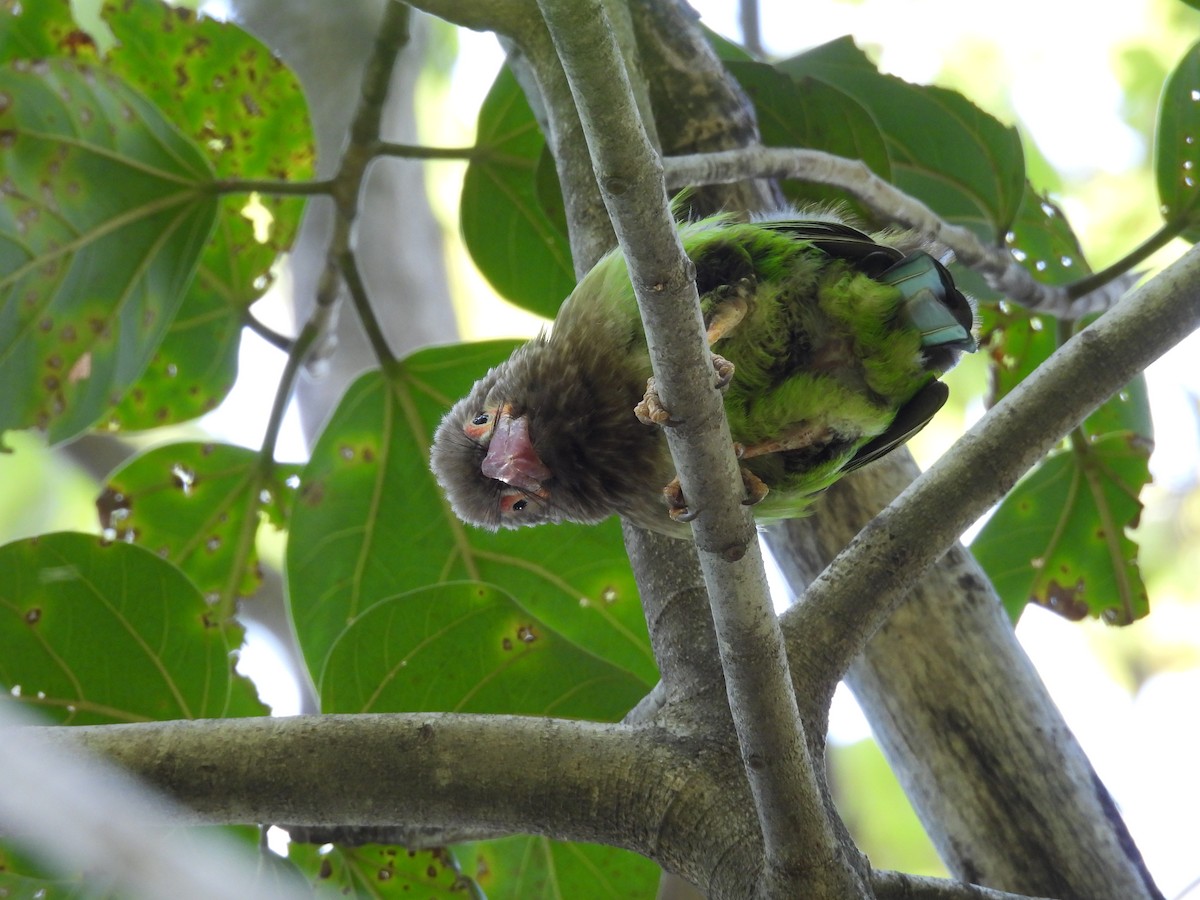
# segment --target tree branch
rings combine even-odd
[[[902,873],[876,870],[872,875],[872,885],[876,900],[1048,900],[1048,898],[1039,898],[992,889],[978,885],[944,879],[920,877]]]
[[[742,488],[719,393],[714,388],[694,281],[694,268],[684,253],[669,208],[659,162],[644,133],[619,51],[606,24],[602,4],[538,0],[577,105],[600,186],[635,286],[662,400],[682,424],[667,433],[684,491],[701,512],[693,527],[710,596],[730,704],[764,838],[766,867],[761,885],[763,897],[794,896],[798,886],[841,896],[865,894],[826,814],[815,763],[809,754],[790,680],[780,631],[768,594],[751,517],[741,504]]]
[[[945,864],[957,878],[1011,891],[1074,900],[1162,900],[1113,803],[1017,639],[993,587],[969,553],[957,544],[923,578],[869,643],[846,677],[870,721],[874,734]],[[767,528],[766,540],[798,596],[844,546],[920,473],[909,453],[903,449],[833,485],[809,518]],[[797,631],[793,618],[783,617],[793,670],[800,683],[810,683],[821,663],[808,663],[809,648],[830,639],[825,632]]]
[[[687,738],[660,729],[530,717],[424,713],[301,716],[22,729],[52,748],[78,748],[101,754],[172,796],[182,806],[159,809],[153,821],[175,824],[285,822],[303,826],[390,826],[417,822],[425,831],[545,834],[559,839],[599,842],[636,851],[712,890],[712,896],[731,896],[757,876],[755,861],[746,854],[725,854],[718,866],[702,847],[741,847],[755,838],[742,819],[728,813],[750,802],[736,771],[706,750],[703,737]]]
[[[295,900],[312,892],[260,877],[257,863],[245,847],[223,835],[208,833],[185,835],[157,826],[158,819],[188,815],[108,762],[78,752],[72,727],[30,727],[32,717],[15,702],[0,698],[0,766],[5,782],[0,794],[0,837],[24,845],[33,854],[67,872],[86,872],[88,893],[145,898],[171,897],[180,900],[234,900],[250,896],[273,900]]]
[[[1074,300],[1068,288],[1039,283],[1003,248],[984,244],[970,230],[943,222],[929,207],[878,177],[861,160],[853,160],[814,150],[758,147],[747,149],[674,157],[663,160],[669,187],[679,188],[692,184],[712,184],[754,177],[792,178],[837,187],[849,193],[882,218],[913,230],[927,243],[943,245],[954,251],[959,262],[983,274],[989,285],[1010,300],[1032,310],[1072,320],[1111,308],[1130,286],[1130,279],[1118,278]]]

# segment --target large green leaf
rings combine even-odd
[[[133,458],[113,473],[97,502],[102,527],[115,539],[137,543],[180,566],[205,595],[229,599],[253,594],[261,580],[255,544],[260,512],[279,506],[291,489],[279,477],[285,472],[263,464],[258,452],[225,444],[190,442],[161,446]],[[284,517],[278,511],[273,517],[280,522]]]
[[[1021,307],[1004,303],[983,305],[980,310],[981,342],[988,352],[992,384],[988,404],[992,405],[1009,392],[1057,349],[1059,341],[1057,320],[1049,316],[1031,313]],[[1065,284],[1091,273],[1071,226],[1056,205],[1027,186],[1016,220],[1005,239],[1015,259],[1037,279],[1048,284]]]
[[[567,525],[491,533],[467,527],[454,516],[428,469],[429,442],[439,419],[488,367],[505,359],[514,347],[510,341],[427,349],[410,356],[387,373],[365,373],[347,391],[318,442],[303,475],[291,520],[287,565],[294,625],[311,674],[320,676],[335,642],[371,605],[395,595],[450,581],[480,581],[502,586],[531,615],[565,638],[650,685],[657,677],[634,582],[616,520],[593,527]]]
[[[105,64],[135,85],[203,149],[219,178],[305,180],[314,174],[315,148],[304,93],[296,77],[266,46],[239,27],[153,0],[108,0],[103,15],[118,42]],[[113,413],[109,423],[127,429],[142,429],[194,418],[214,408],[226,396],[236,377],[238,344],[246,310],[271,284],[269,272],[279,253],[291,246],[304,208],[304,199],[269,194],[255,198],[259,227],[246,216],[247,196],[231,194],[220,201],[218,221],[184,303],[145,375]]]
[[[1136,523],[1142,507],[1136,495],[1148,480],[1148,449],[1142,437],[1127,433],[1111,433],[1094,441],[1077,443],[1070,449],[1054,453],[1015,488],[972,543],[972,551],[988,573],[1014,620],[1028,602],[1038,603],[1074,620],[1092,615],[1112,624],[1127,624],[1148,613],[1148,597],[1137,564],[1137,547],[1125,530]]]
[[[521,90],[508,68],[502,69],[479,111],[476,154],[469,164],[464,180],[460,212],[464,241],[476,265],[502,296],[519,306],[549,318],[576,284],[568,239],[547,214],[539,196],[537,172],[545,141]]]
[[[753,62],[727,62],[726,66],[753,101],[763,145],[780,147],[800,147],[821,150],[840,156],[861,160],[876,174],[885,180],[891,179],[891,164],[885,142],[873,118],[861,104],[849,95],[827,83],[810,77],[792,78],[769,65]],[[833,189],[787,182],[783,187],[790,200],[803,203],[845,201],[845,194]]]
[[[1193,242],[1200,240],[1200,42],[1192,46],[1169,76],[1160,102],[1155,151],[1155,169],[1160,202],[1165,220],[1180,225],[1183,237]]]
[[[849,37],[833,41],[778,64],[777,68],[796,77],[808,76],[826,81],[855,99],[872,114],[886,141],[891,160],[894,184],[924,201],[942,216],[971,228],[986,240],[998,240],[1008,231],[1022,198],[1024,179],[1023,153],[1017,132],[988,115],[958,93],[937,87],[913,85],[893,76],[881,74]]]
[[[626,670],[599,659],[563,637],[520,606],[509,594],[491,585],[474,582],[455,582],[431,586],[381,601],[357,617],[338,638],[317,683],[323,712],[470,712],[553,716],[605,721],[619,720],[646,692],[649,685]]]
[[[19,699],[62,724],[88,724],[263,714],[250,683],[233,672],[233,651],[242,643],[240,629],[215,622],[210,608],[194,585],[173,565],[141,547],[77,533],[56,533],[0,546],[0,682]]]
[[[1008,495],[971,547],[1000,592],[1014,620],[1028,602],[1037,602],[1075,619],[1090,614],[1114,623],[1126,623],[1146,613],[1146,596],[1137,563],[1137,547],[1124,533],[1135,526],[1141,507],[1136,498],[1150,478],[1147,465],[1153,435],[1144,377],[1139,376],[1086,419],[1073,438],[1073,449],[1052,454]],[[1060,321],[1007,304],[982,306],[982,342],[988,351],[991,380],[989,403],[996,403],[1055,352],[1065,336]],[[1091,272],[1075,236],[1059,208],[1027,186],[1025,198],[1007,241],[1016,259],[1040,280],[1050,284],[1066,284]]]
[[[220,178],[304,180],[313,174],[314,147],[304,96],[294,75],[262,44],[238,27],[151,0],[108,2],[102,13],[118,44],[106,56],[98,58],[93,44],[71,19],[68,0],[46,0],[0,20],[0,57],[31,59],[57,55],[87,60],[129,81],[202,150]],[[238,343],[247,307],[270,285],[269,269],[280,251],[292,243],[303,207],[302,198],[277,196],[257,197],[254,207],[258,225],[247,218],[247,196],[234,194],[220,198],[217,226],[204,250],[197,274],[148,369],[104,422],[109,428],[142,429],[190,419],[214,408],[225,396],[236,378]]]
[[[16,60],[0,69],[0,167],[6,175],[0,197],[0,430],[35,426],[48,431],[53,441],[67,439],[93,424],[145,369],[178,309],[216,215],[216,200],[209,189],[212,173],[197,149],[174,129],[151,104],[111,75],[59,59],[32,64]]]
[[[485,892],[489,900],[526,900],[530,898],[557,898],[586,897],[590,900],[637,900],[654,896],[660,873],[658,866],[641,856],[616,848],[593,844],[560,842],[541,837],[514,837],[505,839],[466,844],[452,848],[464,875],[473,878]]]

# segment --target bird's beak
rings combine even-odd
[[[551,477],[552,473],[539,458],[530,439],[528,418],[524,416],[512,416],[510,407],[506,405],[499,410],[486,455],[481,466],[482,473],[486,476],[529,492],[541,491],[542,481]]]

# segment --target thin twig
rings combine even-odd
[[[443,160],[470,160],[479,155],[479,148],[475,146],[463,147],[432,147],[379,140],[372,145],[372,152],[377,155],[416,159]]]
[[[981,273],[992,287],[1009,299],[1029,309],[1071,320],[1110,309],[1129,287],[1128,280],[1119,278],[1075,299],[1067,288],[1039,283],[1004,247],[986,245],[970,230],[944,222],[929,207],[880,178],[861,161],[836,156],[817,150],[757,147],[748,149],[674,157],[663,160],[669,187],[675,189],[694,184],[726,183],[752,177],[793,178],[837,187],[849,193],[881,217],[915,231],[926,242],[943,245],[953,251],[959,262]]]
[[[252,313],[248,311],[245,315],[243,324],[265,341],[285,353],[291,353],[295,345],[295,340],[277,332],[264,323]]]
[[[916,876],[898,872],[877,870],[872,873],[872,886],[876,900],[1048,900],[1048,898],[1031,897],[1023,894],[1016,894],[979,885],[945,879]]]

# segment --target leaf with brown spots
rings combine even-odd
[[[0,645],[0,687],[57,723],[74,725],[264,714],[250,682],[234,672],[232,651],[243,643],[238,625],[213,626],[205,600],[177,567],[138,546],[104,541],[92,534],[56,533],[0,546]]]
[[[317,683],[322,712],[469,712],[563,717],[616,722],[645,695],[651,684],[596,656],[531,617],[511,596],[493,585],[470,582],[453,582],[411,591],[376,603],[356,618],[335,643]]]
[[[472,895],[465,891],[465,880],[456,870],[453,859],[442,849],[412,851],[399,847],[371,844],[357,846],[337,845],[322,848],[312,844],[291,843],[288,850],[288,860],[300,869],[313,885],[322,891],[319,896],[369,897],[384,900],[388,898],[419,898],[423,900],[461,900]]]
[[[255,544],[260,512],[283,501],[293,492],[273,468],[262,466],[258,452],[224,444],[187,442],[159,447],[131,459],[112,474],[97,503],[102,528],[115,540],[136,542],[181,567],[204,594],[228,600],[254,593],[262,579]]]
[[[0,143],[0,371],[0,430],[35,427],[47,431],[52,441],[66,440],[91,426],[142,373],[178,310],[216,216],[216,198],[205,189],[213,177],[203,157],[143,98],[109,74],[59,59],[33,63],[17,61],[0,68],[0,132],[10,137]]]
[[[474,879],[490,900],[523,900],[547,897],[563,898],[586,897],[590,900],[618,900],[622,898],[646,898],[654,896],[661,873],[657,866],[646,858],[618,848],[592,844],[557,841],[542,837],[520,836],[460,845],[452,848],[463,874]]]
[[[1148,598],[1137,561],[1137,546],[1126,531],[1136,526],[1141,509],[1137,494],[1148,480],[1149,445],[1144,438],[1127,432],[1115,432],[1052,454],[1009,494],[970,547],[993,581],[1014,620],[1028,602],[1037,603],[1071,618],[1098,617],[1111,624],[1127,624],[1148,614]]]

